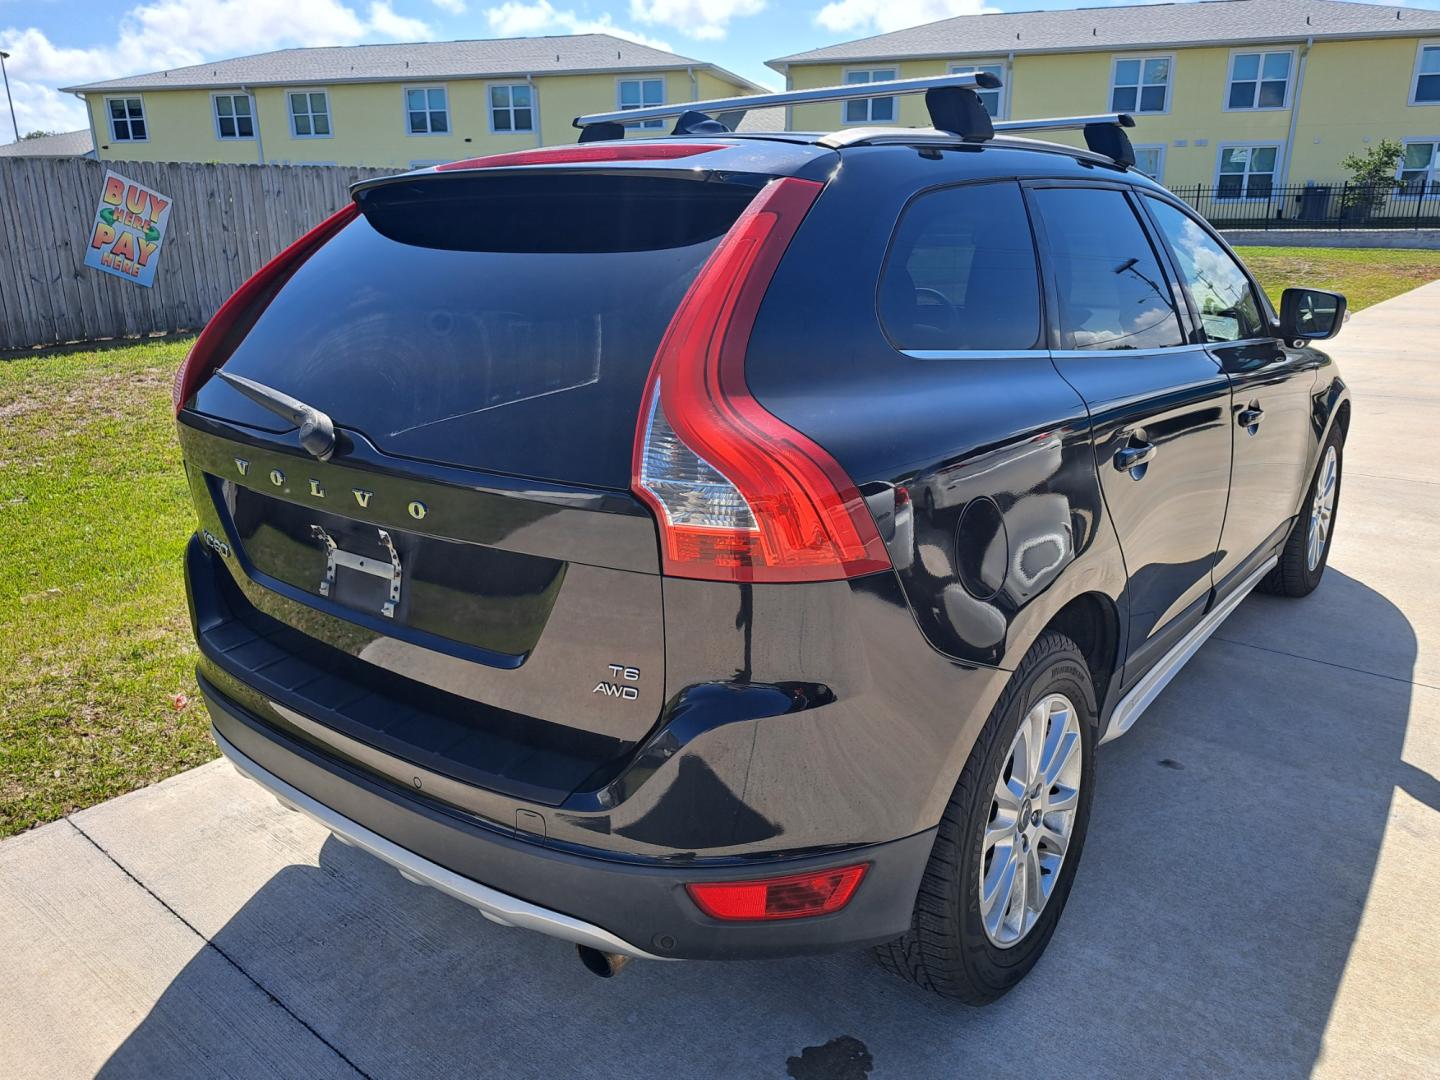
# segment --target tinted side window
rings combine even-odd
[[[1181,277],[1190,292],[1208,342],[1227,342],[1270,335],[1248,278],[1228,253],[1194,220],[1168,203],[1151,198],[1149,205],[1175,255]]]
[[[1039,285],[1033,243],[1021,192],[1015,183],[958,186],[921,195],[905,211],[896,232],[880,285],[879,308],[883,327],[897,348],[936,350],[1018,350],[1034,348],[1040,335]]]
[[[1155,254],[1135,213],[1122,191],[1100,188],[1042,188],[1033,192],[1043,217],[1058,300],[1062,347],[1078,349],[1151,349],[1186,344],[1173,298]]]

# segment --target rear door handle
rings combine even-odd
[[[1254,434],[1264,417],[1264,411],[1257,403],[1241,410],[1237,415],[1237,423]]]
[[[1131,442],[1117,450],[1113,459],[1116,470],[1130,472],[1133,479],[1142,479],[1145,473],[1144,467],[1156,457],[1157,449],[1154,444],[1147,441],[1137,441],[1132,438]]]

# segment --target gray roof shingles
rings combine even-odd
[[[89,129],[62,133],[0,145],[0,157],[76,157],[88,154],[93,150],[93,142]]]
[[[397,44],[381,44],[287,49],[65,88],[69,91],[145,90],[412,80],[560,74],[605,70],[651,70],[690,67],[715,69],[713,65],[606,34],[573,35]],[[726,72],[722,73],[744,85],[755,85]]]
[[[935,56],[969,57],[983,55],[1182,45],[1337,37],[1424,34],[1440,33],[1440,11],[1333,0],[1203,0],[1191,3],[1165,3],[961,16],[774,59],[767,64],[779,71],[787,64]]]

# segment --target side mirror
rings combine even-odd
[[[1281,298],[1280,323],[1280,336],[1287,341],[1307,340],[1324,340],[1334,337],[1340,330],[1346,318],[1347,302],[1343,295],[1332,292],[1302,288],[1285,289]]]

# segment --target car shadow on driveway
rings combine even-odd
[[[635,963],[609,982],[589,975],[564,943],[492,925],[459,902],[404,882],[394,870],[328,837],[319,848],[318,865],[290,866],[274,876],[211,938],[213,946],[335,1051],[335,1075],[550,1077],[780,1077],[819,1078],[999,1076],[1040,1068],[1057,1076],[1304,1076],[1317,1061],[1332,1005],[1367,900],[1396,786],[1440,809],[1440,783],[1400,759],[1410,709],[1415,637],[1405,616],[1382,595],[1332,569],[1320,591],[1303,602],[1253,597],[1186,668],[1130,735],[1101,750],[1095,814],[1070,905],[1046,956],[1022,986],[988,1010],[969,1010],[926,995],[881,972],[865,952],[752,963]],[[190,1075],[204,1047],[187,1042],[184,1007],[213,966],[192,961],[103,1068],[103,1077]],[[282,813],[266,799],[256,813]]]

